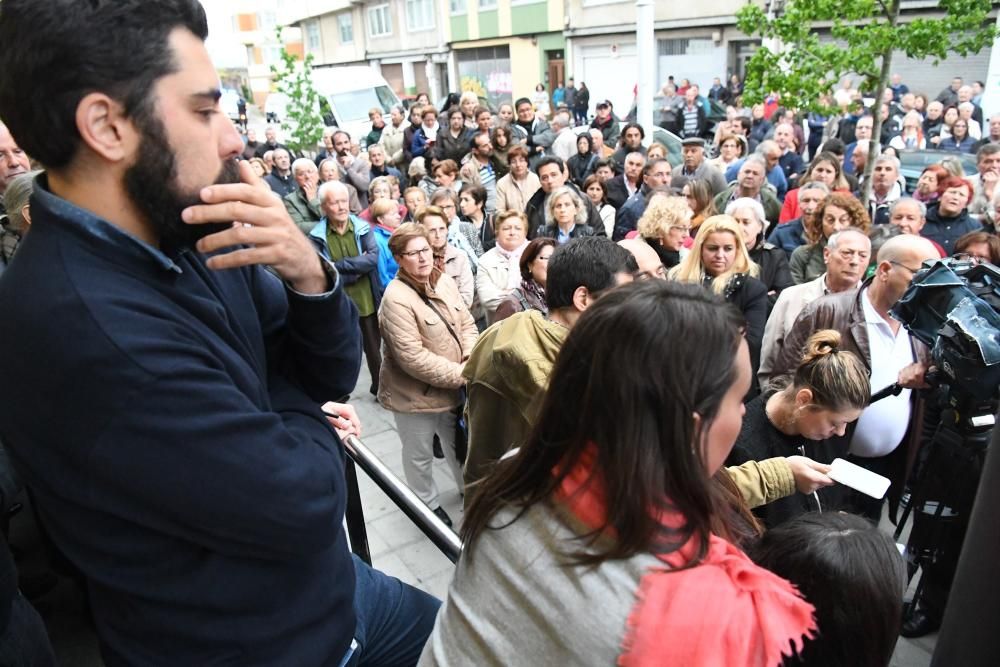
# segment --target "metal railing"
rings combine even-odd
[[[363,507],[358,484],[357,471],[358,466],[424,534],[453,563],[457,561],[462,549],[461,542],[455,532],[445,524],[427,507],[406,484],[402,481],[368,448],[356,436],[349,436],[344,440],[345,448],[350,458],[347,462],[345,473],[348,494],[345,518],[352,550],[356,555],[370,565],[371,559],[366,530]]]

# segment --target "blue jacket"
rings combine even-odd
[[[378,309],[386,284],[381,282],[379,268],[381,252],[376,241],[375,236],[369,223],[352,214],[350,218],[354,228],[355,239],[357,243],[359,256],[344,258],[333,262],[344,285],[350,285],[356,282],[364,275],[369,275],[376,311]],[[323,256],[331,260],[327,238],[327,220],[325,216],[309,233],[310,238],[317,246]]]
[[[378,247],[378,278],[383,286],[387,286],[391,280],[395,277],[398,271],[398,265],[388,246],[388,240],[391,235],[391,231],[383,227],[376,225],[373,229],[375,240]]]
[[[941,216],[939,208],[939,203],[935,203],[928,207],[925,227],[920,231],[920,235],[941,245],[949,256],[955,252],[954,246],[956,241],[964,234],[977,231],[982,231],[982,224],[970,216],[966,208],[957,216],[948,218]]]
[[[804,236],[804,227],[801,217],[776,226],[768,238],[768,242],[784,251],[790,260],[792,252],[798,247],[806,243]]]
[[[107,665],[337,665],[355,634],[353,563],[342,527],[346,500],[343,447],[320,410],[321,402],[346,396],[356,385],[362,352],[356,310],[337,283],[327,295],[299,296],[261,266],[210,270],[203,255],[190,251],[165,253],[47,191],[44,177],[37,180],[31,202],[34,226],[0,283],[0,337],[7,347],[0,359],[0,433],[54,543],[87,578],[90,604]]]

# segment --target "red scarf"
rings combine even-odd
[[[698,566],[677,571],[697,553],[698,541],[694,536],[677,551],[656,556],[669,567],[651,569],[642,577],[637,595],[638,599],[628,618],[626,635],[618,662],[619,667],[648,667],[666,665],[709,667],[768,667],[780,664],[783,655],[792,655],[792,646],[800,652],[804,637],[812,637],[816,630],[813,605],[801,598],[793,584],[754,564],[739,548],[712,534],[706,555]],[[595,528],[605,523],[603,488],[597,478],[591,479],[595,455],[592,447],[563,481],[557,494],[560,501],[585,525]],[[664,526],[678,527],[683,521],[675,512],[660,518]]]

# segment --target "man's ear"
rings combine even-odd
[[[574,308],[579,312],[583,312],[592,304],[593,299],[588,290],[585,286],[579,286],[574,290],[572,299]]]
[[[89,150],[107,162],[121,162],[133,154],[139,140],[134,124],[125,114],[124,106],[103,93],[95,92],[87,95],[79,102],[76,112],[76,125],[83,142]]]

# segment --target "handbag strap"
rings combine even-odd
[[[431,308],[442,321],[450,334],[459,346],[460,353],[464,355],[464,349],[460,339],[455,331],[448,321],[429,298],[410,284],[411,289],[413,289],[429,308]]]

